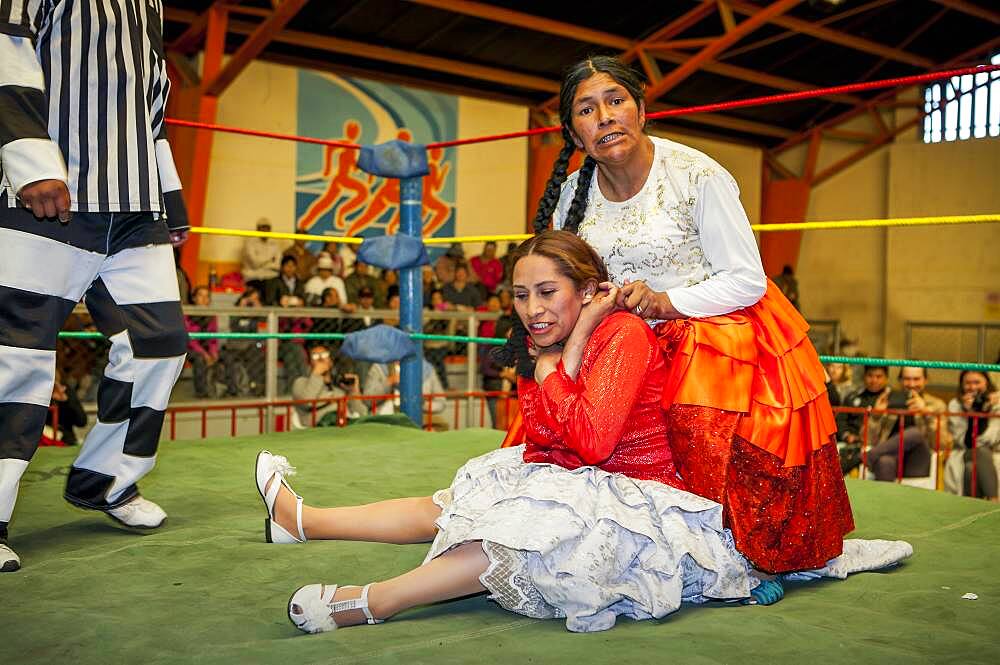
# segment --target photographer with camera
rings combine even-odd
[[[321,344],[312,346],[309,354],[310,370],[307,375],[296,378],[292,387],[292,395],[295,400],[308,400],[334,398],[349,396],[356,397],[347,401],[347,417],[352,420],[369,414],[369,409],[362,401],[356,398],[360,393],[360,382],[356,373],[345,371],[335,371],[335,361],[329,348]],[[328,403],[316,405],[316,423],[320,422],[327,414],[337,414],[338,402],[333,401]],[[312,422],[313,404],[302,404],[295,407],[301,423],[307,426]]]
[[[993,457],[994,451],[1000,451],[1000,417],[984,417],[953,415],[948,418],[948,427],[954,442],[954,448],[945,466],[944,486],[947,492],[972,496],[973,456],[975,454],[975,496],[996,501],[998,496],[998,476]],[[970,370],[965,370],[959,376],[957,396],[951,400],[948,406],[949,412],[976,414],[987,413],[1000,414],[1000,397],[988,373]]]
[[[941,400],[925,391],[928,378],[926,369],[919,367],[902,367],[898,375],[901,388],[893,390],[886,387],[873,405],[874,412],[888,409],[905,410],[917,413],[901,416],[896,414],[872,413],[869,426],[871,434],[869,440],[876,444],[868,453],[868,466],[878,480],[892,481],[897,478],[900,449],[900,430],[902,430],[903,450],[902,477],[922,477],[930,475],[931,455],[931,446],[936,444],[938,428],[942,425],[935,414],[946,412],[946,404]],[[951,450],[951,439],[947,429],[941,429],[941,451]]]

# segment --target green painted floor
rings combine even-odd
[[[143,491],[171,515],[164,528],[141,536],[119,527],[102,515],[73,509],[61,499],[64,477],[75,450],[42,448],[25,476],[12,528],[13,542],[25,565],[19,573],[0,575],[0,663],[410,663],[881,663],[1000,663],[1000,574],[1000,506],[886,483],[850,482],[859,537],[902,538],[914,543],[916,555],[895,571],[790,587],[784,601],[770,608],[727,605],[687,606],[659,623],[620,620],[612,631],[587,635],[569,634],[561,621],[534,621],[504,611],[480,597],[407,612],[384,625],[351,628],[320,636],[301,635],[286,621],[285,604],[292,590],[309,582],[361,583],[398,574],[420,563],[427,546],[318,542],[296,547],[263,543],[263,512],[252,478],[252,464],[259,448],[285,454],[300,471],[291,484],[310,504],[331,505],[426,494],[449,483],[455,469],[469,457],[494,448],[502,437],[497,431],[477,430],[437,434],[380,425],[366,425],[344,429],[163,445],[157,469],[143,482]],[[966,592],[978,593],[978,601],[960,599]]]

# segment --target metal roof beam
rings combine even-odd
[[[777,0],[758,11],[692,56],[647,89],[646,96],[647,100],[654,100],[680,83],[726,49],[765,24],[780,18],[782,14],[800,4],[802,0]],[[735,3],[730,1],[730,5],[736,10]]]
[[[1000,13],[963,0],[930,0],[947,8],[997,24],[1000,24]]]
[[[283,0],[268,18],[263,21],[249,36],[236,52],[226,63],[223,69],[213,78],[204,85],[204,95],[219,96],[245,68],[251,62],[255,59],[294,16],[298,13],[308,0]]]
[[[856,50],[884,57],[923,69],[932,69],[937,66],[932,60],[895,48],[846,33],[837,31],[794,17],[778,15],[768,20],[768,22],[818,39]],[[733,10],[750,17],[758,16],[767,9],[739,0],[728,0]]]
[[[572,24],[469,0],[407,0],[410,2],[468,16],[585,42],[623,50],[633,47],[633,41],[628,38]]]

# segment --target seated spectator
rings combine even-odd
[[[843,402],[843,406],[869,409],[873,407],[880,396],[888,391],[888,373],[886,367],[876,366],[865,366],[863,374],[863,388],[849,395]],[[838,439],[849,445],[860,447],[863,437],[862,429],[864,422],[864,416],[859,413],[841,413],[836,416],[838,428]]]
[[[948,427],[954,444],[945,466],[944,481],[945,490],[954,494],[973,495],[973,457],[975,454],[975,496],[994,500],[998,499],[998,478],[993,456],[995,452],[1000,452],[1000,416],[991,418],[956,415],[948,417]],[[1000,414],[1000,397],[988,373],[970,370],[960,372],[957,396],[950,401],[947,411],[955,413],[987,413]]]
[[[477,335],[481,337],[496,337],[495,333],[497,326],[497,319],[485,320],[480,321]],[[491,313],[499,313],[501,310],[500,300],[499,296],[495,294],[491,294],[486,299],[485,305],[479,308]]]
[[[468,281],[468,268],[463,265],[455,267],[453,282],[444,286],[442,290],[445,301],[455,309],[461,311],[471,311],[478,307],[482,304],[482,298],[479,290]]]
[[[296,259],[297,265],[297,276],[304,284],[314,275],[318,259],[306,246],[304,240],[296,239],[293,244],[283,252],[283,256],[292,256]]]
[[[338,277],[343,278],[345,273],[343,259],[340,254],[339,251],[341,243],[331,242],[327,242],[319,256],[321,257],[324,255],[328,256],[333,261],[333,274]]]
[[[280,275],[268,280],[265,284],[264,291],[264,303],[269,306],[294,307],[302,307],[305,303],[304,283],[297,276],[297,260],[292,256],[288,255],[281,258],[280,269]]]
[[[781,274],[773,277],[773,281],[782,293],[796,309],[801,311],[799,299],[799,288],[797,279],[794,274],[794,271],[791,265],[784,265]]]
[[[78,440],[74,428],[86,426],[88,419],[77,393],[74,388],[63,383],[63,377],[61,372],[57,369],[54,382],[50,406],[55,408],[50,408],[46,416],[41,445],[69,446],[78,445]],[[58,418],[57,431],[53,429],[53,421],[54,417]]]
[[[336,373],[334,358],[329,348],[323,344],[317,344],[312,347],[309,354],[310,364],[308,373],[295,379],[291,391],[294,400],[317,400],[353,397],[347,401],[347,419],[355,419],[369,414],[369,409],[362,401],[356,398],[360,394],[359,377],[353,372]],[[315,404],[316,412],[315,422],[319,424],[328,414],[338,414],[339,405],[337,401]],[[300,404],[295,406],[301,424],[307,426],[313,422],[313,404]]]
[[[307,302],[314,306],[323,306],[324,292],[331,288],[336,290],[340,302],[346,303],[348,299],[344,281],[334,273],[335,263],[329,256],[324,254],[316,261],[317,274],[307,281],[304,288]]]
[[[832,386],[837,393],[840,404],[844,404],[854,390],[853,381],[853,373],[851,367],[844,363],[827,363],[826,368],[827,374],[829,375]]]
[[[266,349],[265,342],[260,340],[233,339],[226,340],[221,352],[222,363],[226,371],[227,396],[263,396],[265,392],[265,359]],[[257,333],[267,320],[263,315],[255,316],[248,314],[230,316],[229,326],[230,332]],[[251,309],[263,308],[260,292],[254,287],[248,287],[236,301],[235,306]]]
[[[950,450],[950,437],[947,430],[935,414],[946,412],[946,405],[942,400],[926,392],[927,378],[926,369],[917,367],[901,367],[898,377],[901,387],[896,391],[886,390],[876,399],[873,410],[895,409],[913,411],[915,415],[898,415],[872,412],[870,420],[871,441],[875,444],[867,454],[869,468],[875,474],[876,480],[893,481],[898,477],[900,434],[902,430],[902,477],[920,477],[929,476],[932,446],[936,445],[938,429],[941,428],[941,451]]]
[[[441,256],[435,261],[433,269],[436,281],[437,287],[442,289],[446,286],[451,284],[454,280],[454,273],[456,265],[456,261],[451,257],[446,254]]]
[[[353,304],[360,304],[360,292],[364,289],[370,290],[374,303],[374,297],[377,279],[370,273],[370,269],[368,265],[361,261],[355,261],[353,272],[344,280],[346,289],[347,301]]]
[[[200,339],[190,338],[188,346],[188,360],[192,366],[195,398],[212,398],[216,397],[215,384],[216,366],[220,359],[218,339]],[[217,318],[212,315],[185,315],[185,325],[188,332],[218,332]],[[195,288],[193,294],[193,305],[200,307],[211,307],[211,290],[203,285]]]
[[[287,308],[297,308],[305,305],[305,295],[303,283],[297,276],[297,262],[293,256],[284,256],[281,262],[281,274],[266,283],[265,304]],[[302,342],[298,340],[280,340],[278,347],[278,355],[284,369],[285,377],[285,392],[289,392],[293,379],[306,373],[305,351]],[[312,327],[309,318],[281,316],[279,320],[279,332],[306,332]]]
[[[445,358],[451,354],[453,346],[451,342],[440,340],[425,340],[423,344],[425,357],[432,365],[440,376],[447,382],[447,374],[445,362]],[[454,335],[456,321],[425,317],[423,328],[424,333],[439,335]],[[429,295],[428,305],[425,309],[437,312],[447,311],[448,306],[443,297],[443,292],[439,289],[433,289]]]
[[[430,304],[431,293],[435,290],[439,288],[436,282],[433,267],[426,265],[422,267],[421,277],[422,281],[423,307],[427,308]]]
[[[400,323],[400,297],[398,287],[391,287],[386,308],[395,312],[395,316],[384,319],[382,322],[387,325],[395,327],[399,327]]]
[[[503,266],[503,276],[502,283],[508,286],[511,284],[512,274],[512,259],[514,251],[519,244],[515,242],[508,242],[505,254],[500,260]]]
[[[374,411],[379,415],[387,415],[399,412],[400,403],[399,394],[400,371],[399,362],[389,363],[390,364],[374,363],[368,369],[364,383],[364,394],[369,395],[396,395],[393,399],[383,400]],[[440,396],[431,398],[431,426],[437,431],[449,429],[443,414],[447,404],[447,399],[439,394],[444,393],[444,388],[436,372],[425,358],[422,364],[422,393],[426,395],[435,394]],[[428,413],[425,402],[422,413]]]
[[[388,304],[389,299],[393,292],[399,294],[399,280],[398,271],[387,269],[382,271],[380,276],[376,278],[374,290],[375,292],[375,308],[391,308]]]
[[[314,317],[311,333],[339,333],[350,332],[349,327],[344,325],[345,320],[338,316],[329,318],[323,317]],[[321,302],[317,304],[322,308],[340,311],[346,311],[341,307],[349,307],[350,311],[354,311],[354,307],[341,301],[338,289],[332,288],[324,289]],[[340,352],[341,340],[330,339],[322,342],[334,353]]]
[[[496,258],[497,247],[496,242],[490,241],[485,243],[482,254],[471,259],[470,265],[480,282],[485,288],[488,294],[494,293],[503,280],[504,268],[500,260]]]
[[[277,240],[270,238],[247,238],[244,243],[242,255],[242,266],[241,273],[245,284],[263,290],[264,282],[278,276],[282,256],[281,247]],[[264,217],[257,221],[257,230],[267,232],[271,230],[270,222]]]

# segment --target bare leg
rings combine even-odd
[[[369,592],[369,608],[375,618],[386,619],[406,609],[478,593],[486,590],[480,582],[478,577],[487,569],[489,561],[482,548],[482,543],[478,541],[464,544],[447,552],[428,563],[395,578],[371,585]],[[365,616],[361,610],[335,612],[334,620],[341,627],[365,623]],[[361,597],[361,587],[338,588],[334,598],[337,602]],[[294,604],[291,608],[292,614],[302,614],[302,609]]]
[[[442,510],[428,497],[394,499],[358,506],[319,508],[304,505],[302,511],[302,524],[307,540],[348,540],[402,544],[428,542],[433,540],[436,534],[434,522]],[[291,533],[296,533],[296,503],[294,495],[283,485],[274,503],[274,518],[276,523]]]

